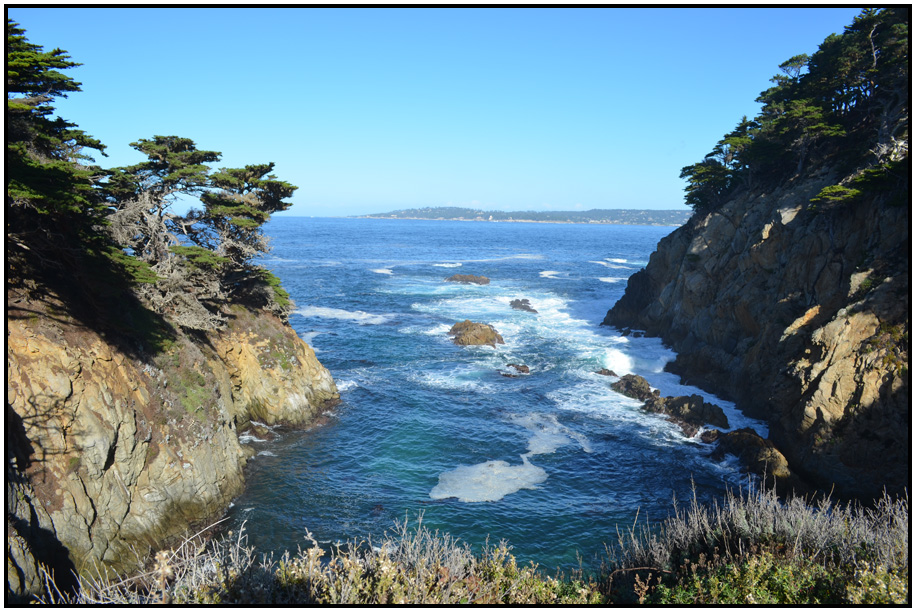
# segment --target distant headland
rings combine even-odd
[[[692,210],[647,210],[625,209],[594,209],[582,211],[486,211],[477,209],[456,207],[427,207],[360,216],[360,218],[443,220],[510,222],[568,223],[614,224],[635,225],[676,226],[683,225],[692,214]]]

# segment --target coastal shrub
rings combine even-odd
[[[131,578],[112,577],[101,572],[95,577],[81,577],[77,594],[61,594],[46,572],[47,595],[40,602],[48,604],[251,604],[449,604],[472,603],[495,604],[582,604],[603,602],[594,585],[581,581],[541,576],[535,565],[519,566],[506,543],[485,546],[479,555],[449,535],[423,527],[421,515],[415,527],[400,522],[378,547],[365,540],[325,549],[306,531],[309,547],[293,555],[286,553],[276,560],[272,555],[256,556],[242,529],[206,543],[200,532],[173,550],[159,551],[149,569]]]
[[[908,585],[900,582],[909,572],[909,542],[908,499],[892,499],[886,495],[868,509],[856,503],[840,505],[823,496],[813,504],[799,497],[781,499],[771,490],[755,490],[744,493],[729,492],[721,504],[700,505],[695,496],[686,509],[675,504],[674,514],[657,529],[633,527],[618,537],[618,549],[611,552],[603,593],[610,599],[652,603],[855,603],[871,596],[873,603],[899,603],[909,597]]]
[[[272,554],[258,556],[248,544],[244,528],[207,542],[200,532],[172,550],[160,551],[146,571],[125,579],[98,572],[95,577],[82,576],[76,594],[61,594],[46,574],[47,591],[42,603],[187,604],[458,604],[462,603],[555,604],[611,603],[616,604],[903,604],[909,601],[909,542],[908,499],[883,498],[869,509],[857,504],[839,505],[824,497],[812,505],[799,498],[781,500],[771,491],[757,490],[727,495],[722,504],[700,505],[694,497],[685,509],[675,504],[674,514],[658,528],[633,526],[618,537],[619,545],[598,577],[545,577],[534,564],[519,566],[507,543],[486,544],[479,554],[453,537],[424,527],[421,514],[414,527],[404,520],[376,546],[370,541],[354,541],[325,549],[306,531],[307,548],[275,558]]]

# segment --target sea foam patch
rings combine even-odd
[[[558,449],[575,441],[579,444],[583,451],[590,453],[592,449],[586,436],[574,431],[559,423],[555,415],[539,413],[533,413],[525,415],[510,415],[509,421],[526,429],[532,434],[528,444],[528,457],[543,454],[552,454]]]
[[[526,457],[522,456],[522,465],[512,465],[505,461],[491,461],[469,466],[460,466],[452,470],[440,474],[438,484],[428,493],[431,499],[443,499],[454,497],[463,502],[475,502],[498,501],[507,495],[514,493],[522,489],[532,489],[547,480],[547,473],[541,468],[530,463]]]
[[[598,281],[609,283],[615,283],[628,280],[627,277],[598,277]]]
[[[341,309],[313,306],[306,306],[296,310],[295,313],[305,317],[312,317],[341,320],[353,321],[361,325],[372,325],[387,323],[393,317],[390,315],[372,314],[361,311],[348,311]]]
[[[450,268],[452,268],[461,267],[463,263],[437,263],[432,265],[435,267]]]
[[[386,268],[381,268],[377,269],[372,269],[371,271],[378,274],[392,275],[393,273],[392,269]]]
[[[546,270],[539,273],[540,277],[545,278],[556,279],[561,272],[556,271]]]

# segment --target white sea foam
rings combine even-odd
[[[598,281],[609,283],[615,283],[628,280],[628,277],[598,277]]]
[[[419,383],[425,386],[435,388],[480,393],[493,393],[496,389],[491,385],[481,381],[481,377],[491,375],[494,368],[484,369],[465,369],[447,373],[435,372],[423,372],[413,373],[408,376],[408,380]]]
[[[392,269],[386,268],[381,268],[379,269],[372,269],[371,271],[375,273],[381,274],[392,275],[393,273]]]
[[[546,270],[539,273],[540,277],[545,278],[555,279],[560,273],[561,272],[555,271]]]
[[[301,338],[312,347],[315,352],[319,351],[312,345],[314,338],[322,333],[317,331],[313,331],[299,334],[300,338]]]
[[[262,443],[267,441],[256,437],[256,436],[246,433],[239,436],[239,442],[244,444],[245,443],[257,442]]]
[[[305,317],[313,317],[342,320],[354,321],[361,325],[371,325],[382,324],[390,321],[393,315],[372,314],[361,311],[349,311],[333,308],[314,306],[306,306],[296,310],[295,313]]]
[[[624,352],[616,348],[608,348],[605,352],[602,362],[603,367],[611,370],[620,376],[633,372],[633,362]]]
[[[568,445],[574,440],[578,442],[583,451],[590,453],[591,447],[587,437],[566,427],[558,422],[556,416],[550,414],[532,413],[525,415],[513,415],[509,417],[510,422],[522,426],[533,434],[528,444],[528,456],[554,453],[558,448]]]
[[[625,259],[619,258],[607,258],[607,261],[617,263],[627,263],[629,262]]]
[[[508,495],[523,489],[532,489],[547,480],[547,473],[541,468],[530,463],[526,457],[522,456],[522,465],[511,465],[504,461],[491,461],[469,466],[460,466],[439,475],[439,483],[428,493],[431,499],[440,499],[455,497],[464,502],[474,502],[497,501]]]
[[[342,393],[349,391],[359,386],[357,382],[352,380],[338,380],[335,381],[338,391]]]
[[[437,263],[432,265],[436,267],[448,268],[452,268],[461,267],[463,263]]]
[[[263,450],[258,453],[258,456],[277,456],[274,452],[267,450]]]

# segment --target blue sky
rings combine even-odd
[[[837,8],[427,9],[152,9],[8,7],[8,16],[21,24],[32,43],[65,49],[82,66],[67,71],[84,89],[56,102],[58,113],[107,145],[109,157],[96,160],[109,167],[142,161],[128,143],[158,134],[191,137],[200,148],[223,152],[221,167],[275,161],[277,177],[299,186],[288,214],[324,216],[356,215],[427,206],[464,206],[498,210],[564,210],[602,208],[684,209],[680,168],[701,159],[745,115],[754,116],[759,107],[754,101],[784,60],[798,53],[814,53],[827,34],[840,33],[860,10],[849,6]]]

